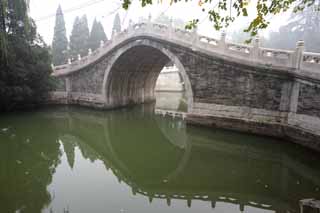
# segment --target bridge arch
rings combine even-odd
[[[112,56],[105,71],[102,89],[102,93],[105,100],[106,105],[113,107],[125,106],[132,103],[144,103],[155,99],[154,90],[157,79],[163,67],[171,60],[177,67],[181,73],[185,86],[186,94],[188,98],[188,110],[192,110],[193,98],[193,93],[190,81],[188,75],[184,66],[178,57],[163,45],[159,42],[146,38],[141,39],[137,39],[129,42],[116,50]]]

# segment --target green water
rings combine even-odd
[[[146,106],[141,108],[104,112],[78,108],[64,107],[54,108],[33,112],[5,115],[1,115],[0,124],[0,213],[34,213],[43,212],[64,213],[117,213],[121,212],[136,213],[178,213],[187,212],[198,213],[217,212],[221,213],[250,212],[254,213],[273,212],[299,212],[299,200],[307,198],[320,198],[320,158],[319,154],[284,141],[213,129],[186,127],[183,120],[153,115],[151,108]]]

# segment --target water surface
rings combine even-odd
[[[320,159],[319,154],[296,145],[279,140],[214,129],[209,129],[186,126],[183,120],[154,115],[148,106],[139,108],[104,112],[78,108],[67,107],[51,108],[36,112],[2,115],[0,121],[0,213],[31,213],[46,212],[61,213],[65,212],[78,213],[126,212],[131,213],[167,213],[190,212],[205,213],[212,212],[223,213],[250,212],[254,213],[271,212],[299,212],[299,200],[307,198],[320,198]]]

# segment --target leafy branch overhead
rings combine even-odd
[[[214,29],[219,30],[226,28],[239,17],[242,16],[246,17],[247,16],[253,17],[250,21],[250,23],[244,31],[249,33],[252,36],[256,36],[259,30],[267,28],[270,23],[267,19],[268,17],[280,14],[288,10],[293,7],[293,11],[296,12],[304,10],[305,8],[317,4],[319,7],[320,0],[194,0],[198,1],[198,5],[202,10],[202,11],[207,13],[209,19],[213,24]],[[161,3],[166,0],[139,0],[143,7],[147,5],[157,3]],[[196,27],[199,23],[199,19],[194,18],[186,25],[186,29],[191,29]],[[133,0],[122,0],[122,5],[124,9],[128,9]],[[167,0],[172,4],[180,2],[189,2],[193,0]]]

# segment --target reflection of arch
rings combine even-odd
[[[281,152],[276,151],[279,145],[274,144],[271,148],[267,146],[259,147],[256,143],[252,144],[250,140],[251,136],[248,136],[245,144],[238,141],[238,134],[234,133],[230,134],[227,138],[214,132],[213,137],[208,137],[205,135],[198,135],[194,128],[188,131],[188,141],[191,146],[183,154],[188,157],[180,158],[179,164],[173,172],[164,178],[165,182],[153,177],[147,179],[147,183],[132,175],[132,170],[125,160],[126,156],[118,152],[117,146],[112,152],[105,140],[109,142],[115,138],[111,137],[117,135],[115,131],[125,121],[136,121],[136,115],[125,114],[127,111],[117,112],[114,114],[104,117],[102,113],[97,113],[96,116],[89,116],[85,113],[78,115],[73,114],[71,118],[74,122],[70,128],[79,130],[79,126],[82,131],[73,131],[77,136],[96,151],[99,159],[103,160],[112,170],[119,180],[123,181],[131,187],[134,193],[145,195],[151,200],[154,198],[165,199],[170,204],[172,199],[178,199],[185,200],[190,206],[193,200],[200,200],[212,202],[213,207],[216,201],[240,204],[240,210],[247,206],[251,206],[263,209],[276,210],[278,213],[285,209],[295,211],[294,207],[297,199],[293,198],[287,199],[287,195],[293,195],[299,198],[310,195],[301,191],[290,191],[294,186],[296,178],[304,178],[302,182],[310,189],[315,185],[311,182],[319,183],[319,175],[318,171],[307,167],[303,161],[294,160],[298,155],[291,154],[295,158],[287,157]],[[114,132],[108,140],[108,134],[101,140],[90,141],[90,135],[102,135],[110,132]],[[206,164],[210,165],[198,172],[194,169]],[[265,183],[270,183],[269,188],[274,187],[272,192],[264,188]],[[261,174],[264,183],[256,182],[260,176],[255,176],[255,174]],[[227,169],[214,167],[221,162]],[[251,190],[250,187],[255,183],[261,186]],[[216,171],[212,174],[206,173],[207,169]],[[273,171],[265,174],[261,173],[261,170]],[[235,173],[229,172],[235,168],[239,170]],[[120,161],[127,167],[127,169],[120,165]],[[318,193],[309,190],[311,195]],[[153,121],[153,116],[146,119]],[[145,125],[155,125],[150,122]],[[118,124],[114,122],[122,119]],[[92,133],[93,128],[98,131]],[[237,178],[241,181],[234,182]],[[233,175],[236,179],[231,179]],[[145,114],[144,118],[149,115]],[[136,125],[132,122],[132,126]],[[111,146],[115,146],[114,142]],[[311,181],[309,184],[307,180]]]
[[[162,181],[170,174],[174,172],[179,166],[180,162],[183,158],[185,151],[169,142],[160,130],[157,125],[152,114],[145,114],[141,116],[137,116],[130,113],[122,113],[118,119],[109,119],[114,121],[112,122],[107,122],[106,126],[110,132],[105,136],[110,139],[109,146],[112,151],[112,156],[117,159],[116,164],[119,164],[119,169],[124,168],[129,168],[121,172],[133,179],[131,180],[141,184],[145,181]],[[127,126],[123,127],[121,120],[126,119]],[[151,127],[146,135],[145,126]],[[126,135],[130,135],[132,131],[136,132],[128,138]],[[154,164],[150,166],[150,162],[154,162]],[[156,149],[157,154],[153,153]],[[139,122],[141,118],[143,122]],[[156,171],[155,168],[159,168]]]
[[[182,149],[186,149],[187,145],[187,141],[186,126],[185,122],[181,119],[172,119],[169,123],[166,117],[160,116],[155,116],[155,120],[157,125],[163,134],[168,140],[170,143]]]
[[[102,93],[105,99],[107,106],[122,106],[127,104],[145,102],[154,98],[154,89],[158,75],[167,62],[171,60],[178,68],[182,75],[188,99],[188,110],[192,109],[193,98],[193,94],[189,78],[185,69],[178,57],[158,42],[151,39],[141,39],[135,38],[139,40],[131,41],[115,51],[110,60],[106,69],[103,82]],[[121,75],[121,70],[126,70],[128,73]],[[134,72],[140,72],[134,76]],[[132,69],[134,71],[128,71],[128,69]]]

